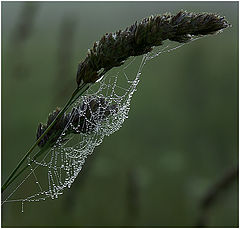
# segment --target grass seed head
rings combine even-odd
[[[141,55],[150,52],[154,46],[162,45],[162,42],[167,39],[178,42],[183,43],[189,42],[193,36],[201,36],[210,34],[214,34],[230,26],[230,25],[225,19],[225,18],[215,14],[207,13],[202,13],[198,14],[194,13],[189,13],[185,11],[181,11],[175,15],[171,15],[170,13],[145,18],[141,21],[134,24],[122,31],[120,30],[114,33],[105,34],[98,42],[95,42],[93,48],[88,51],[88,54],[85,60],[79,64],[76,79],[78,86],[83,83],[94,83],[102,76],[99,72],[102,68],[106,72],[114,67],[122,65],[128,57]]]

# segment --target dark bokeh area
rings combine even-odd
[[[129,117],[119,131],[104,139],[104,141],[87,160],[81,172],[71,188],[56,200],[51,200],[26,204],[23,214],[21,210],[21,203],[7,203],[2,206],[2,227],[178,227],[238,227],[238,178],[236,174],[238,163],[238,2],[227,2],[68,2],[2,2],[2,181],[4,181],[35,140],[37,124],[46,120],[48,113],[58,106],[63,106],[76,86],[75,77],[78,63],[85,58],[88,49],[105,33],[123,29],[136,21],[154,14],[161,14],[167,12],[176,13],[181,9],[196,12],[213,12],[225,16],[232,26],[219,34],[200,39],[171,52],[162,54],[145,65],[137,91],[133,96]]]

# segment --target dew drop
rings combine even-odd
[[[23,214],[24,211],[24,202],[22,200],[22,209],[21,210]]]

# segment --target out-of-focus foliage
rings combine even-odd
[[[169,12],[175,13],[181,9],[196,12],[211,12],[226,16],[232,27],[217,35],[203,38],[172,52],[160,55],[145,66],[140,84],[133,98],[129,118],[118,132],[104,140],[101,146],[97,148],[92,156],[88,158],[83,170],[71,188],[57,200],[26,204],[22,215],[20,204],[6,204],[2,209],[2,226],[15,227],[35,227],[138,226],[179,227],[196,226],[201,213],[200,208],[201,200],[211,187],[230,169],[238,164],[238,3],[234,2],[136,2],[106,3],[98,2],[47,2],[35,3],[38,7],[32,8],[31,3],[17,2],[2,2],[2,182],[6,178],[22,157],[31,144],[35,141],[37,125],[40,121],[44,122],[49,112],[57,106],[62,106],[70,94],[75,87],[75,78],[78,62],[86,56],[87,49],[106,32],[112,32],[130,25],[135,21],[153,14]],[[209,208],[207,226],[216,227],[224,226],[229,227],[238,226],[238,185],[236,181],[221,193],[214,205]],[[26,36],[17,38],[19,21],[24,21],[23,15],[27,14],[26,7],[34,11],[34,23],[28,23],[32,30]],[[61,50],[65,50],[67,58],[62,55]],[[69,25],[69,31],[62,27]],[[59,70],[65,73],[64,77]]]

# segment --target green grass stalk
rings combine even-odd
[[[70,98],[64,107],[59,113],[54,120],[45,131],[31,147],[27,152],[25,155],[18,164],[2,186],[1,189],[1,193],[3,193],[12,182],[29,166],[25,166],[16,176],[14,176],[19,169],[25,161],[30,155],[34,149],[39,143],[43,138],[51,129],[59,119],[60,118],[62,117],[64,113],[79,97],[80,96],[87,90],[89,86],[85,83],[84,83],[80,86],[76,88],[78,89],[75,90]],[[46,151],[49,147],[44,148],[44,149],[41,153],[41,154]],[[37,155],[40,156],[39,152]]]

